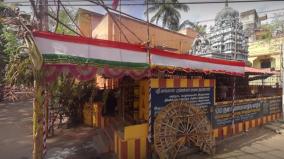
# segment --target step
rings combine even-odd
[[[279,120],[276,121],[268,123],[268,125],[272,125],[280,128],[280,129],[284,129],[284,122]]]
[[[274,132],[279,134],[283,134],[284,133],[284,129],[279,127],[279,126],[271,124],[268,124],[264,126],[266,128]]]

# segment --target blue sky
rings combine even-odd
[[[192,5],[189,5],[190,9],[191,10],[187,13],[181,12],[182,20],[186,20],[187,19],[194,22],[199,21],[210,19],[214,19],[215,16],[217,12],[221,10],[224,6],[224,4],[196,4]],[[284,12],[284,5],[284,1],[280,1],[278,2],[264,2],[242,3],[237,3],[229,4],[229,6],[241,12],[246,11],[251,9],[255,9],[258,11],[264,11],[283,8],[283,10],[275,12],[265,13],[266,14],[270,17],[274,16],[275,13]],[[136,6],[123,6],[121,7],[121,11],[125,12],[131,15],[141,19],[145,19],[144,12],[144,11],[146,7],[144,6],[138,6],[134,5]],[[89,7],[83,6],[85,7],[81,7],[89,10],[103,13],[103,9],[99,7],[95,6],[87,6]],[[135,0],[131,1],[127,0],[129,1],[122,1],[122,3],[142,3],[145,1],[143,0]],[[86,2],[78,2],[74,3],[74,1],[75,0],[72,0],[73,2],[63,2],[66,4],[90,4]],[[180,2],[196,2],[205,1],[207,0],[180,0]],[[21,7],[21,9],[27,11],[27,12],[31,12],[31,11],[30,7]],[[201,24],[213,25],[215,21],[208,21],[210,22],[205,22]],[[27,0],[6,0],[5,2],[25,1],[29,1]],[[72,9],[76,10],[78,7],[73,6]],[[112,1],[108,1],[109,4]],[[263,15],[265,14],[261,14],[259,15]]]

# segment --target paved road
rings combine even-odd
[[[32,101],[26,102],[10,103],[8,104],[0,103],[0,159],[28,159],[32,158]]]

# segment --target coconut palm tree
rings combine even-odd
[[[180,20],[181,16],[180,11],[188,12],[189,11],[189,7],[188,6],[184,4],[180,4],[178,0],[148,0],[149,6],[148,10],[147,8],[144,14],[153,13],[155,13],[154,14],[151,19],[151,23],[155,22],[157,24],[161,21],[163,27],[165,27],[171,30],[178,30],[180,27]]]

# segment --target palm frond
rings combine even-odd
[[[182,22],[179,26],[179,30],[185,28],[186,26],[195,27],[195,24],[192,22],[188,20],[186,20]]]
[[[164,14],[162,10],[160,10],[151,18],[150,22],[151,21],[152,24],[155,20],[156,25],[157,23],[158,25],[158,22],[163,15]]]
[[[162,24],[162,26],[172,30],[178,30],[179,28],[179,24],[181,16],[180,11],[184,11],[188,13],[189,9],[188,5],[182,4],[180,4],[178,0],[168,0],[170,1],[162,0],[152,0],[147,2],[154,3],[159,3],[157,4],[151,4],[149,8],[144,13],[144,14],[151,13],[156,13],[152,16],[151,21],[152,22],[156,22],[157,25],[160,20],[161,20]],[[170,3],[164,3],[166,2],[172,2]]]
[[[144,13],[144,15],[147,15],[147,11],[148,13],[152,13],[157,12],[157,11],[160,7],[160,5],[153,5],[151,6],[147,9],[146,10]]]
[[[174,4],[174,7],[179,10],[181,10],[185,12],[188,12],[190,9],[188,5],[184,4],[183,4],[178,3]]]

